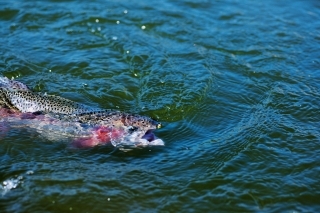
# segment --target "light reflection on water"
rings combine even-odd
[[[85,150],[69,149],[66,142],[54,142],[27,128],[13,129],[6,135],[0,134],[0,182],[23,176],[23,183],[0,197],[0,210],[10,212],[97,211],[137,212],[146,211],[173,212],[186,211],[216,211],[237,212],[241,211],[304,212],[314,212],[319,209],[318,198],[320,192],[318,179],[319,167],[319,120],[317,115],[319,103],[319,27],[320,6],[318,2],[295,0],[289,4],[276,1],[260,2],[229,0],[231,1],[129,2],[78,1],[14,2],[1,3],[0,16],[1,55],[0,60],[0,69],[3,75],[21,80],[35,90],[57,95],[96,107],[111,108],[148,115],[164,123],[164,128],[157,131],[157,135],[166,142],[166,147],[140,149],[124,152],[103,146]],[[33,175],[26,175],[26,171],[34,171]]]

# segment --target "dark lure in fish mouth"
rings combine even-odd
[[[124,137],[122,143],[118,144],[121,146],[122,145],[134,146],[138,147],[149,146],[165,146],[164,141],[159,138],[157,138],[153,132],[156,129],[149,129],[146,131],[142,131],[138,129],[136,130],[135,130],[128,135]],[[119,145],[115,144],[113,145],[117,146]]]
[[[146,139],[147,141],[151,142],[157,139],[153,132],[153,130],[148,130],[142,138],[142,139]]]

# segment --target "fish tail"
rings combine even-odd
[[[0,87],[2,88],[18,90],[29,90],[29,88],[24,84],[20,82],[8,79],[7,77],[1,77],[0,75]]]

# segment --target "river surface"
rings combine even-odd
[[[4,1],[0,1],[0,74],[24,82],[36,91],[60,96],[95,107],[120,110],[149,116],[163,123],[163,127],[155,133],[167,144],[163,147],[147,147],[126,152],[103,146],[86,149],[70,149],[66,141],[53,140],[30,128],[23,126],[0,132],[0,212],[276,212],[320,212],[320,114],[320,2],[316,0],[266,1],[240,0],[198,0],[164,1],[153,0],[85,1],[60,0],[44,1],[18,0]]]

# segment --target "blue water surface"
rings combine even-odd
[[[320,136],[319,132],[320,80],[320,2],[315,0],[270,1],[233,0],[127,1],[107,1],[101,0],[89,1],[57,0],[30,1],[14,0],[0,2],[0,74],[24,82],[36,91],[60,96],[95,107],[114,109],[146,115],[162,122],[164,127],[155,133],[167,143],[165,147],[148,147],[125,152],[106,146],[101,146],[88,149],[69,149],[68,142],[52,140],[26,125],[0,132],[0,212],[318,212],[320,208]]]

